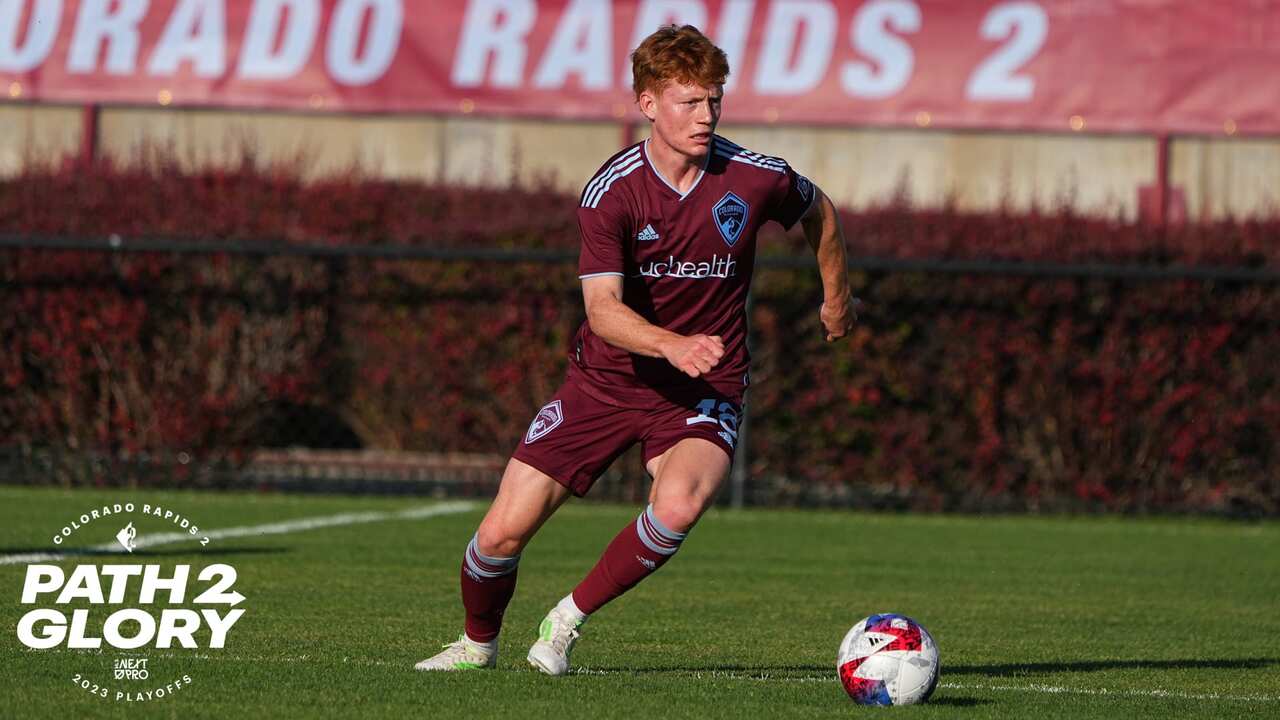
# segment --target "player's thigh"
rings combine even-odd
[[[690,528],[710,505],[728,473],[736,446],[741,408],[740,399],[724,396],[708,388],[706,392],[677,400],[651,412],[649,418],[650,425],[643,439],[646,468],[654,478],[650,498],[658,519],[670,528],[682,532]]]
[[[569,490],[550,476],[513,457],[507,465],[497,495],[477,530],[479,550],[482,554],[498,557],[509,557],[519,553],[543,524],[564,502],[571,494]]]
[[[645,464],[654,478],[650,495],[655,514],[664,525],[678,532],[684,532],[693,526],[713,501],[728,475],[732,462],[732,455],[721,445],[701,437],[686,437]]]
[[[672,398],[648,410],[644,421],[645,425],[642,436],[643,457],[646,469],[652,477],[656,478],[661,468],[678,444],[690,439],[701,439],[720,449],[727,456],[726,461],[731,465],[738,438],[738,428],[743,407],[741,398],[720,394],[708,386],[703,392],[691,394],[686,397]]]

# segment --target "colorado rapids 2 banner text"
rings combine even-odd
[[[459,0],[455,2],[407,2],[403,0],[0,0],[0,98],[79,103],[134,103],[364,111],[478,113],[554,117],[635,117],[630,100],[628,51],[662,22],[697,24],[727,51],[733,70],[725,119],[741,121],[1118,131],[1277,132],[1280,122],[1280,4],[1241,0],[970,0]]]

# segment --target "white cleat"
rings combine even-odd
[[[565,613],[557,606],[551,610],[541,623],[539,629],[539,639],[530,648],[527,658],[531,665],[545,674],[556,676],[565,675],[569,669],[569,655],[580,635],[578,629],[582,623]]]
[[[414,666],[417,671],[452,671],[485,669],[495,667],[497,658],[496,645],[492,652],[467,639],[464,634],[458,641],[444,645],[444,650],[432,657],[418,663]]]

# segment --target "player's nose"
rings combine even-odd
[[[699,103],[695,119],[699,124],[710,125],[714,117],[714,113],[711,107],[710,100]]]

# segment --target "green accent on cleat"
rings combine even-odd
[[[538,633],[539,638],[530,649],[527,658],[530,664],[545,674],[556,676],[564,675],[570,670],[569,655],[579,636],[578,628],[582,625],[582,621],[568,616],[558,608],[553,608],[539,625]]]
[[[414,665],[415,669],[421,671],[442,671],[479,670],[492,668],[496,665],[497,655],[496,642],[491,649],[467,641],[464,635],[454,642],[443,645],[443,651]]]

